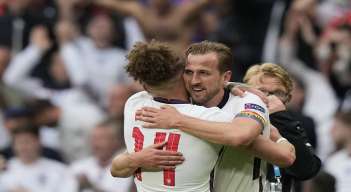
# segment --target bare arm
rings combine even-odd
[[[145,169],[168,169],[175,168],[175,166],[182,163],[184,159],[181,153],[172,151],[166,151],[162,150],[163,146],[168,142],[164,142],[152,145],[146,148],[141,151],[133,153],[128,153],[126,152],[116,156],[112,163],[111,170],[111,175],[115,177],[128,177],[134,174],[137,169],[141,167]]]
[[[122,14],[132,16],[136,18],[139,22],[141,21],[143,16],[146,16],[142,13],[144,12],[144,8],[142,6],[138,1],[133,1],[113,0],[93,0],[94,3],[101,6],[112,9]]]
[[[181,130],[189,133],[196,136],[212,142],[231,146],[236,147],[249,145],[260,133],[262,128],[259,123],[254,120],[249,119],[245,118],[236,118],[230,123],[225,123],[205,121],[189,117],[184,116],[176,125],[175,127]]]
[[[45,27],[41,26],[37,26],[31,31],[30,40],[30,45],[28,46],[22,51],[13,58],[5,72],[3,78],[4,82],[10,87],[12,87],[20,91],[27,96],[41,98],[48,98],[52,96],[51,90],[45,87],[41,79],[31,77],[30,73],[33,69],[39,62],[43,56],[51,47],[52,43],[49,38],[48,31]]]
[[[296,157],[295,156],[295,150],[294,146],[287,141],[284,140],[278,143],[276,143],[271,140],[264,137],[260,135],[260,136],[257,137],[247,149],[251,152],[258,157],[267,161],[280,167],[288,167],[294,163]]]
[[[234,96],[244,97],[245,93],[245,92],[249,92],[254,94],[258,96],[266,105],[268,102],[267,96],[261,91],[252,87],[251,86],[244,83],[232,82],[227,82],[225,86],[226,89],[230,90],[231,94],[236,95]]]
[[[252,119],[239,117],[234,118],[231,123],[224,123],[201,120],[180,114],[175,108],[166,105],[161,107],[161,109],[157,109],[148,107],[143,108],[143,115],[138,115],[139,111],[137,114],[137,119],[142,121],[149,122],[142,125],[146,128],[160,127],[165,128],[176,128],[191,134],[195,136],[209,141],[215,143],[227,145],[235,147],[244,146],[248,145],[260,134],[262,129],[262,125],[258,122]]]
[[[193,15],[197,14],[200,11],[209,3],[209,0],[198,0],[194,1],[189,1],[183,5],[178,6],[178,17],[183,21],[192,16]]]
[[[129,154],[126,152],[119,155],[118,155],[113,159],[112,164],[110,171],[112,176],[115,177],[128,177],[133,175],[135,171],[139,168],[139,161],[134,158],[133,154]]]
[[[232,123],[219,123],[201,120],[181,115],[181,114],[171,107],[166,106],[161,109],[147,108],[137,112],[136,119],[148,122],[143,125],[146,128],[156,127],[177,128],[201,138],[216,143],[238,147],[242,146],[253,153],[255,155],[273,164],[284,167],[291,165],[295,159],[294,147],[289,143],[285,141],[278,144],[260,135],[260,127],[256,121],[251,122],[241,118],[235,118]],[[282,136],[277,135],[275,141]],[[279,132],[275,133],[279,135]]]

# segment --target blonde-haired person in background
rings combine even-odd
[[[259,65],[254,65],[248,69],[243,79],[245,83],[261,91],[267,95],[268,101],[268,107],[271,124],[277,128],[281,135],[294,145],[296,152],[296,159],[292,166],[286,168],[281,170],[282,176],[283,192],[291,191],[295,180],[305,180],[311,178],[317,174],[321,166],[321,160],[314,154],[313,149],[306,136],[305,129],[303,122],[298,121],[299,118],[294,114],[287,110],[286,106],[292,98],[293,84],[293,80],[287,71],[277,64],[269,63],[264,63]],[[268,170],[267,179],[270,181],[274,180],[273,169],[271,165],[268,165]],[[305,168],[309,166],[309,170]]]

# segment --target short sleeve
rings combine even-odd
[[[269,112],[267,107],[265,103],[257,96],[251,93],[247,92],[240,102],[238,113],[234,116],[237,117],[248,118],[252,119],[256,121],[262,125],[262,129],[269,126]]]

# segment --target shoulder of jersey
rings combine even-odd
[[[223,113],[218,107],[210,107],[208,108],[203,106],[193,105],[192,104],[193,109],[195,109],[198,115],[199,114],[200,116],[207,115],[211,115]]]
[[[137,100],[145,98],[145,99],[149,98],[153,98],[152,97],[150,94],[145,91],[141,91],[139,92],[138,92],[134,94],[128,98],[127,102],[132,102],[133,100]]]
[[[249,92],[245,92],[243,97],[236,96],[232,94],[231,94],[228,102],[236,102],[241,103],[241,102],[245,103],[251,101],[251,102],[253,101],[260,102],[264,103],[263,102],[260,97],[254,94]]]
[[[245,94],[243,98],[245,98],[253,100],[258,100],[263,102],[260,97],[250,92],[245,92]]]
[[[234,100],[240,99],[238,100],[253,99],[257,99],[261,100],[258,96],[250,92],[246,91],[243,96],[243,97],[238,96],[234,95],[231,93],[230,94],[230,99],[236,99]]]

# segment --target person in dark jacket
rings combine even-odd
[[[293,88],[293,83],[288,73],[283,68],[278,65],[270,63],[265,63],[260,65],[255,65],[249,68],[244,78],[244,82],[258,89],[267,95],[268,101],[268,108],[270,112],[270,120],[272,125],[277,128],[277,129],[281,135],[294,145],[296,153],[296,159],[292,166],[280,170],[282,175],[281,180],[283,187],[283,192],[290,192],[294,182],[296,180],[300,181],[309,179],[317,175],[321,167],[321,161],[315,154],[312,146],[308,140],[304,128],[294,115],[287,110],[286,107],[291,98],[291,92]],[[275,178],[272,165],[268,165],[267,179],[271,182],[275,180]]]

